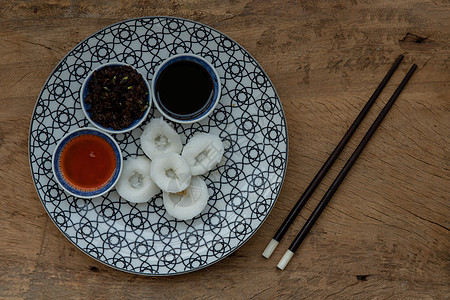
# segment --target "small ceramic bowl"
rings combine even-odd
[[[92,70],[88,75],[84,81],[82,85],[80,93],[81,105],[83,112],[88,120],[97,128],[109,133],[113,134],[124,133],[132,130],[139,126],[147,117],[149,113],[152,104],[151,97],[150,87],[145,75],[141,73],[135,68],[127,64],[118,62],[112,62],[103,64]],[[148,101],[148,106],[141,117],[139,119],[135,119],[128,127],[118,130],[111,127],[106,128],[97,122],[91,119],[91,114],[89,113],[90,105],[85,102],[86,97],[89,93],[88,87],[91,80],[94,72],[107,66],[113,67],[124,66],[130,66],[140,74],[145,83],[148,92],[146,101]]]
[[[220,78],[214,67],[206,60],[202,57],[194,54],[185,53],[172,56],[161,63],[156,70],[153,77],[151,85],[151,90],[153,102],[160,113],[166,118],[174,122],[188,124],[200,121],[208,116],[214,109],[218,103],[221,95],[221,87]],[[195,85],[202,80],[206,80],[207,87],[206,94],[210,97],[203,97],[205,100],[198,103],[190,103],[196,97],[185,97],[190,93],[185,90],[197,91],[202,89]],[[181,64],[190,65],[182,70]],[[188,109],[184,112],[181,107],[184,105]],[[189,111],[190,106],[199,108],[191,108],[196,111]],[[186,68],[189,68],[195,72],[186,71]],[[171,99],[176,100],[165,100],[164,97]],[[190,76],[192,74],[201,76]],[[172,96],[164,96],[169,94]],[[165,93],[162,91],[169,91]]]
[[[70,132],[63,137],[58,143],[54,151],[52,159],[52,169],[57,182],[66,192],[74,196],[82,198],[92,198],[100,196],[106,193],[112,189],[118,180],[122,171],[123,159],[120,148],[116,141],[108,134],[95,128],[85,127]]]

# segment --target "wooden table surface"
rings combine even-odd
[[[78,298],[196,298],[272,299],[276,297],[299,299],[344,299],[403,298],[445,299],[450,296],[449,232],[450,200],[449,168],[450,84],[450,4],[446,1],[324,1],[243,0],[187,1],[71,1],[67,0],[15,1],[0,0],[0,298],[55,299]],[[270,77],[280,97],[287,119],[289,138],[289,160],[284,185],[274,208],[264,224],[249,241],[229,257],[207,268],[184,275],[161,278],[133,275],[109,268],[84,254],[62,235],[47,215],[38,197],[31,177],[28,156],[28,131],[35,102],[46,79],[65,54],[89,35],[113,23],[130,18],[155,15],[174,16],[195,20],[215,28],[235,40],[254,56]],[[269,261],[260,255],[280,224],[357,115],[399,53],[404,54],[405,59],[344,151]],[[413,62],[419,68],[314,227],[284,271],[277,270],[276,264]]]

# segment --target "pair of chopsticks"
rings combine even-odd
[[[404,56],[400,55],[395,61],[377,88],[346,133],[327,160],[316,175],[284,221],[262,254],[264,257],[269,258],[301,210],[313,193],[344,148],[386,85],[401,62]],[[418,67],[414,63],[387,103],[365,135],[322,199],[317,206],[277,265],[279,269],[283,270],[291,259],[296,251],[311,229],[314,224],[329,202],[351,168],[390,109]]]

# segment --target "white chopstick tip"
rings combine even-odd
[[[266,258],[266,259],[270,258],[270,257],[278,245],[280,243],[274,239],[272,239],[262,254],[262,256]]]
[[[293,251],[287,250],[279,262],[277,266],[280,270],[284,270],[284,269],[291,259],[293,257],[294,253]]]

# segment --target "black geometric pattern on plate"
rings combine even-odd
[[[229,255],[248,240],[262,224],[273,207],[279,194],[286,171],[288,148],[286,121],[280,100],[269,78],[251,55],[237,43],[216,30],[194,21],[168,17],[145,17],[121,22],[103,29],[81,42],[66,55],[48,78],[37,100],[31,122],[29,136],[29,156],[33,180],[38,194],[49,216],[62,233],[82,251],[106,265],[128,272],[145,275],[171,275],[193,271],[210,265]],[[209,132],[219,135],[225,144],[224,158],[216,168],[204,176],[211,196],[205,209],[193,220],[177,221],[165,212],[161,193],[145,204],[132,204],[119,197],[114,189],[104,196],[90,200],[76,198],[65,193],[55,181],[51,167],[52,154],[56,144],[63,135],[77,128],[91,126],[83,115],[79,100],[80,87],[87,73],[100,64],[115,61],[130,64],[146,75],[149,83],[157,66],[168,57],[180,53],[192,53],[203,56],[217,69],[222,85],[222,94],[219,105],[208,118],[191,125],[172,124],[182,138],[184,144],[195,132]],[[143,155],[139,140],[143,128],[151,118],[160,116],[156,110],[152,109],[145,123],[129,133],[113,135],[122,149],[124,158]]]

